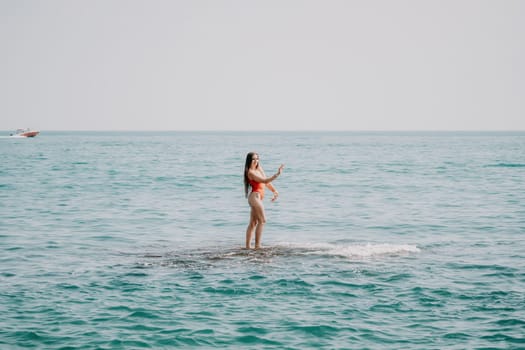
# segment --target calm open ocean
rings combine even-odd
[[[199,348],[292,349],[420,349],[525,348],[525,132],[512,133],[206,132],[43,132],[34,139],[0,137],[0,349],[142,349]],[[242,176],[245,157],[248,151],[257,151],[268,176],[283,162],[287,167],[275,184],[281,195],[276,203],[264,199],[268,218],[261,251],[242,250],[250,210],[243,192]]]

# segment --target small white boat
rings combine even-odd
[[[15,133],[14,134],[10,134],[10,136],[15,137],[33,137],[37,136],[40,132],[41,131],[32,130],[28,128],[26,129],[17,129]]]

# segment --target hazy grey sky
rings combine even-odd
[[[525,130],[525,1],[493,0],[396,1],[392,0],[333,1],[241,0],[224,1],[88,0],[52,0],[46,1],[0,0],[0,129],[7,130],[27,126],[47,130]]]

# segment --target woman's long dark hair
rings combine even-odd
[[[244,171],[244,181],[245,197],[249,196],[248,195],[249,183],[248,175],[247,174],[252,162],[253,156],[257,154],[254,152],[249,152],[246,157],[246,159]]]

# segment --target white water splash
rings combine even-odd
[[[421,250],[416,245],[402,244],[390,244],[386,243],[380,244],[353,244],[345,245],[341,244],[319,243],[286,243],[282,246],[287,246],[291,248],[304,249],[308,254],[340,256],[340,257],[357,258],[364,258],[389,255],[399,255],[415,253],[419,253]]]

